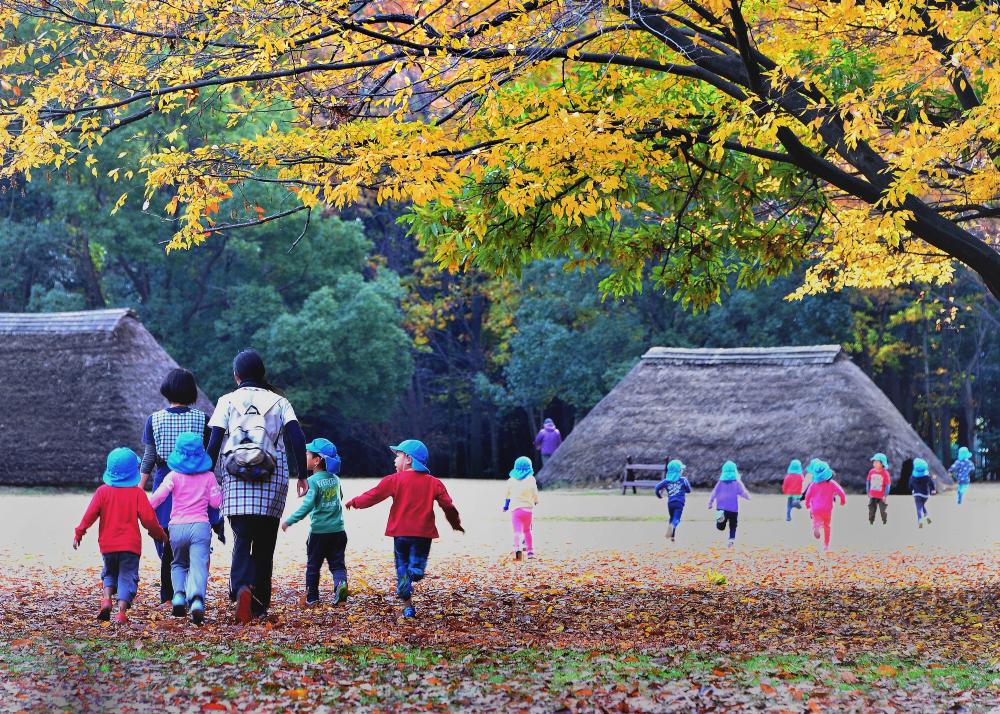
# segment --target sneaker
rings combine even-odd
[[[522,551],[520,550],[516,550],[514,554],[514,558],[517,562],[522,560]]]
[[[786,522],[791,522],[791,518],[789,514],[787,517],[786,515]]]
[[[528,552],[527,550],[527,557],[530,559],[535,557],[535,555],[534,551],[529,550]]]
[[[307,598],[305,601],[305,605],[308,607],[313,607],[319,605],[320,601],[318,597],[314,599]]]
[[[415,606],[409,605],[403,609],[402,616],[405,618],[415,618],[416,614]]]
[[[128,618],[126,610],[119,610],[115,616],[115,623],[121,625],[128,624]]]
[[[347,601],[349,593],[348,589],[348,585],[346,581],[343,581],[335,585],[334,590],[334,597],[333,602],[336,604]]]
[[[924,524],[922,519],[918,519],[918,528],[922,529],[923,528]]]
[[[666,537],[672,540],[674,539],[675,527],[672,523],[668,525],[666,535]]]
[[[204,604],[201,598],[197,597],[192,600],[190,611],[192,622],[197,625],[201,625],[204,620]]]
[[[735,539],[729,539],[728,542],[728,547],[730,548],[734,548],[735,546]]]
[[[930,525],[932,522],[931,518],[928,516],[924,518],[926,519],[925,520],[928,525]]]
[[[178,592],[174,594],[172,601],[172,615],[176,617],[184,617],[187,615],[186,600],[186,595],[182,592]]]
[[[249,587],[243,585],[240,589],[237,595],[237,606],[235,618],[238,624],[248,624],[251,620],[253,615],[251,610],[252,604],[252,593]]]
[[[97,618],[100,621],[109,621],[111,618],[112,607],[112,602],[110,598],[102,599],[101,606]]]

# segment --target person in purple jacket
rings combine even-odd
[[[734,547],[738,520],[739,498],[749,500],[750,496],[740,479],[736,464],[732,461],[726,461],[723,465],[719,479],[710,497],[708,504],[709,509],[718,508],[717,529],[724,530],[728,522],[729,530],[728,547]]]
[[[551,418],[546,418],[543,423],[543,427],[538,433],[534,441],[534,447],[540,451],[542,464],[544,465],[554,452],[558,449],[562,442],[561,435]]]

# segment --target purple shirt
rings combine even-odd
[[[554,427],[546,426],[538,432],[534,442],[535,447],[538,448],[543,455],[549,456],[556,451],[561,444],[562,440],[559,430]]]
[[[749,500],[750,496],[740,480],[733,481],[719,481],[716,485],[709,499],[709,508],[713,508],[713,503],[719,510],[738,512],[739,504],[737,499],[742,498]]]

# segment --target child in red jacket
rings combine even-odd
[[[842,488],[833,478],[834,473],[826,462],[819,460],[815,460],[809,467],[812,474],[812,481],[805,495],[805,505],[810,511],[812,517],[814,538],[820,539],[820,529],[823,531],[824,551],[828,551],[830,542],[832,510],[835,501],[838,497],[842,506],[846,505],[846,495]]]
[[[385,534],[394,538],[394,554],[397,579],[397,594],[404,604],[403,617],[412,618],[416,613],[412,600],[412,584],[419,581],[424,577],[432,539],[438,537],[433,508],[435,501],[440,505],[453,529],[464,533],[459,514],[442,482],[430,474],[426,465],[428,454],[426,446],[418,440],[406,440],[390,448],[395,454],[395,473],[383,478],[376,487],[346,503],[344,508],[368,508],[390,497],[392,501]]]
[[[793,459],[790,463],[782,485],[782,493],[787,496],[786,511],[786,521],[790,523],[792,510],[803,508],[801,503],[804,479],[802,465],[799,459]]]
[[[165,542],[167,538],[145,493],[138,485],[140,480],[140,459],[131,449],[120,447],[111,451],[107,458],[106,470],[103,476],[104,484],[97,489],[75,533],[73,547],[78,549],[82,537],[98,518],[100,519],[98,540],[104,563],[102,574],[104,594],[97,619],[105,621],[110,619],[113,595],[117,594],[118,604],[116,623],[123,624],[127,622],[126,610],[131,604],[137,592],[141,537],[138,526],[138,520],[155,540]]]
[[[868,509],[869,513],[869,523],[873,525],[875,521],[876,510],[878,510],[883,524],[887,524],[887,498],[891,485],[891,478],[888,468],[888,461],[886,455],[881,453],[875,453],[872,458],[872,468],[868,473],[866,480],[866,492],[869,497]]]

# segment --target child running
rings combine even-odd
[[[911,491],[914,497],[917,514],[918,528],[923,528],[925,522],[931,524],[931,520],[927,511],[927,501],[931,495],[936,495],[936,490],[933,479],[930,474],[928,464],[924,459],[916,458],[913,462],[912,472],[910,480]]]
[[[308,490],[303,504],[280,525],[283,532],[310,513],[310,534],[307,541],[306,594],[306,605],[316,605],[319,601],[319,582],[324,561],[329,568],[333,579],[334,605],[347,600],[348,590],[345,556],[347,541],[342,507],[343,493],[338,475],[341,467],[341,460],[333,443],[323,437],[306,444],[306,463],[311,475],[308,480]]]
[[[718,482],[713,490],[707,506],[711,510],[717,506],[720,512],[716,524],[719,531],[724,530],[728,522],[729,530],[728,547],[734,547],[738,522],[739,497],[749,501],[750,496],[740,479],[736,464],[732,461],[726,461],[722,468]]]
[[[891,476],[888,470],[888,460],[886,455],[882,453],[876,453],[871,458],[872,467],[866,478],[866,492],[869,498],[868,507],[868,518],[871,525],[875,522],[876,510],[880,513],[882,524],[887,525],[887,499],[891,486]]]
[[[219,509],[223,495],[212,469],[212,462],[203,445],[203,435],[195,432],[182,432],[177,437],[172,451],[166,460],[170,470],[148,500],[154,509],[172,495],[172,504],[169,519],[169,538],[172,555],[171,574],[173,588],[172,615],[183,618],[189,610],[193,623],[200,625],[204,619],[206,594],[210,560],[212,527],[210,523],[209,509]]]
[[[949,472],[953,478],[957,486],[957,504],[962,505],[964,494],[968,490],[971,479],[975,472],[975,467],[971,458],[973,453],[965,446],[959,448],[956,460],[949,469]]]
[[[103,597],[97,619],[104,621],[109,620],[112,612],[112,597],[117,595],[118,609],[115,620],[119,624],[126,624],[128,620],[126,612],[136,595],[139,576],[139,560],[141,553],[141,536],[136,522],[141,522],[151,537],[161,542],[166,540],[166,536],[145,493],[138,485],[140,478],[138,456],[130,449],[120,446],[109,453],[103,478],[104,484],[97,489],[75,533],[73,548],[77,550],[83,536],[96,520],[100,519],[98,541],[104,564],[102,573]]]
[[[534,506],[539,502],[537,483],[534,477],[533,467],[530,457],[517,457],[509,476],[506,492],[506,499],[503,508],[505,512],[512,508],[511,516],[514,535],[514,560],[522,560],[522,542],[529,558],[534,558],[533,540],[531,531]]]
[[[833,472],[826,462],[816,459],[811,466],[812,482],[805,498],[805,504],[812,518],[814,539],[820,538],[820,530],[823,530],[823,544],[824,552],[829,551],[832,511],[835,499],[839,498],[842,506],[846,505],[846,495],[843,489],[833,478]]]
[[[791,522],[792,509],[802,509],[802,501],[804,479],[801,461],[797,459],[792,459],[789,465],[782,486],[782,493],[787,496],[786,509],[786,522]]]
[[[666,490],[668,497],[668,506],[669,522],[666,535],[671,541],[675,541],[676,531],[681,519],[686,500],[686,494],[693,491],[687,478],[683,476],[685,465],[679,460],[675,459],[668,462],[664,479],[656,486],[655,491],[656,497],[662,499],[662,492]]]
[[[390,497],[392,501],[385,534],[394,539],[394,553],[397,581],[397,594],[404,605],[403,618],[415,618],[416,610],[412,603],[412,585],[424,578],[432,540],[439,535],[436,528],[433,505],[437,501],[454,530],[464,533],[459,514],[442,482],[430,474],[427,465],[428,449],[421,441],[410,439],[389,448],[395,455],[394,465],[396,472],[383,478],[374,488],[346,503],[345,508],[369,508]]]

